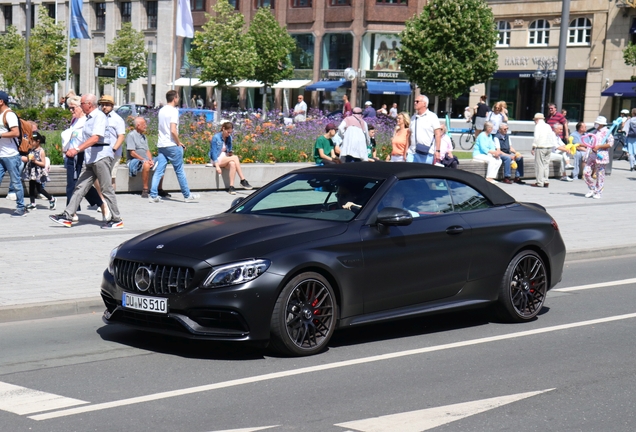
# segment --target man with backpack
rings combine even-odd
[[[8,94],[4,91],[0,91],[0,115],[3,119],[0,123],[0,185],[5,173],[9,174],[11,186],[10,189],[14,191],[16,195],[16,211],[10,215],[13,217],[22,217],[26,216],[26,209],[24,203],[24,192],[20,176],[23,163],[22,162],[17,143],[20,136],[19,125],[19,120],[17,116],[8,106],[9,98]]]
[[[623,123],[623,130],[626,134],[626,140],[629,157],[630,171],[634,171],[636,169],[635,165],[636,145],[636,108],[631,109],[631,117]]]

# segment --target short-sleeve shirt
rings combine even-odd
[[[332,140],[324,137],[324,135],[320,135],[316,140],[314,150],[314,157],[316,164],[322,163],[322,159],[320,156],[319,149],[322,149],[325,155],[330,156],[331,151],[334,147]]]
[[[94,163],[106,157],[114,157],[113,152],[107,140],[106,130],[108,123],[106,115],[98,109],[94,109],[91,113],[86,116],[87,118],[86,122],[82,131],[83,135],[82,142],[86,141],[93,136],[98,136],[98,142],[85,150],[85,163],[90,164]]]
[[[121,116],[114,112],[107,114],[108,124],[106,131],[107,135],[107,139],[112,149],[117,141],[119,135],[124,135],[126,126],[124,121]],[[123,151],[123,145],[114,153],[115,159],[120,159]]]
[[[127,153],[127,159],[132,161],[133,157],[130,152],[134,151],[145,159],[147,159],[147,155],[149,149],[146,135],[141,134],[135,130],[132,130],[127,136],[125,141]]]
[[[14,112],[7,110],[4,114],[0,115],[0,134],[4,134],[14,127],[18,127],[18,117]],[[13,157],[19,154],[15,138],[0,138],[0,157]],[[7,122],[8,128],[7,128],[2,120],[2,116],[5,116],[5,121]]]
[[[441,125],[438,116],[433,112],[427,109],[422,115],[416,114],[412,116],[410,125],[411,137],[411,141],[408,153],[415,154],[416,144],[423,144],[427,146],[431,145],[433,143],[435,136],[435,130],[441,128]]]
[[[178,134],[179,126],[179,112],[177,108],[171,105],[166,105],[158,112],[158,140],[157,147],[160,148],[175,146],[178,144],[173,140],[170,129],[171,124],[176,124],[177,132]]]
[[[545,120],[548,125],[553,128],[554,124],[561,124],[563,125],[563,129],[559,137],[564,140],[565,129],[567,126],[567,121],[565,117],[560,113],[558,113],[558,112],[553,115],[549,117]]]

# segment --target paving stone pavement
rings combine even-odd
[[[237,196],[248,195],[252,191],[238,191],[238,195],[230,195],[225,192],[202,192],[198,203],[184,203],[180,192],[172,192],[172,197],[154,205],[134,194],[118,194],[117,199],[125,225],[124,230],[101,230],[101,213],[84,208],[79,214],[80,222],[71,229],[56,225],[48,219],[49,215],[63,211],[65,197],[58,197],[58,209],[53,212],[48,210],[48,201],[37,200],[38,209],[29,213],[26,218],[10,218],[16,203],[0,197],[0,240],[2,245],[0,258],[0,322],[89,312],[102,313],[103,307],[99,294],[101,275],[107,264],[110,251],[125,240],[150,229],[185,220],[215,214],[226,210]],[[535,202],[544,206],[558,223],[568,251],[568,260],[617,255],[636,254],[636,240],[628,228],[636,211],[636,171],[630,173],[627,161],[615,161],[612,174],[606,177],[605,191],[600,201],[583,197],[588,190],[583,180],[568,182],[551,179],[549,188],[536,188],[525,185],[499,183],[500,187],[521,202]]]

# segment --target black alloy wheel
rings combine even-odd
[[[270,345],[274,350],[286,355],[305,356],[316,354],[326,347],[335,329],[337,306],[334,293],[330,285],[324,277],[317,273],[307,272],[297,276],[290,281],[282,291],[275,305],[271,320],[271,338]]]
[[[510,322],[524,322],[534,319],[541,309],[545,301],[547,291],[548,279],[545,266],[540,256],[534,251],[527,250],[519,252],[511,261],[505,273],[500,288],[498,310],[501,318]]]

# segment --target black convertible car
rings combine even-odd
[[[294,171],[274,181],[248,197],[236,200],[226,213],[167,226],[138,236],[113,249],[108,268],[104,273],[101,292],[106,307],[104,322],[124,324],[139,329],[197,339],[264,342],[283,354],[300,356],[314,354],[325,349],[335,329],[461,308],[493,306],[503,319],[517,323],[534,319],[542,307],[548,290],[560,281],[566,252],[556,221],[538,204],[520,203],[479,176],[467,172],[419,164],[378,162],[316,167]]]

